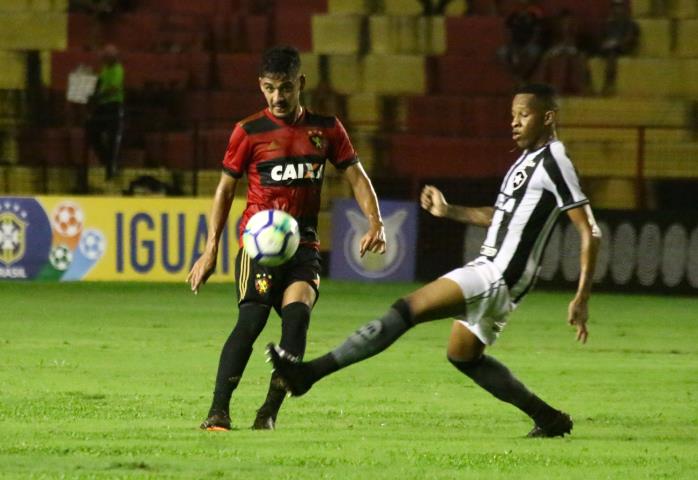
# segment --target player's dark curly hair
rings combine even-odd
[[[548,84],[540,83],[533,83],[520,86],[515,89],[514,95],[521,94],[533,94],[541,103],[546,110],[558,110],[557,93],[554,87]]]
[[[260,71],[260,76],[283,76],[294,77],[299,73],[301,65],[300,55],[296,48],[289,46],[275,46],[265,51],[262,56]]]

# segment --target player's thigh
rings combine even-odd
[[[465,310],[465,301],[462,291],[458,284],[449,279],[444,278],[440,278],[422,287],[405,297],[405,301],[409,304],[415,323],[446,318],[462,314]]]
[[[301,246],[291,262],[288,265],[280,267],[285,271],[283,275],[285,288],[282,295],[281,302],[282,307],[295,302],[302,302],[312,308],[317,301],[319,294],[320,277],[321,267],[321,258],[319,252],[312,248]]]
[[[479,358],[484,351],[485,345],[475,334],[460,321],[454,321],[449,338],[447,350],[447,354],[450,359],[458,361],[470,361]]]
[[[316,290],[307,281],[297,280],[290,284],[284,291],[282,301],[282,307],[292,303],[300,302],[305,304],[312,308],[316,300],[317,296]]]

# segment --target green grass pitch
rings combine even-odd
[[[197,428],[208,409],[219,351],[236,318],[232,285],[209,285],[194,297],[183,284],[16,283],[0,283],[0,478],[75,478],[450,479],[473,478],[502,479],[657,479],[698,478],[698,302],[695,298],[596,294],[592,298],[589,344],[577,345],[564,317],[571,293],[533,292],[511,318],[501,340],[490,350],[543,398],[572,414],[577,423],[572,436],[564,439],[524,439],[531,423],[517,410],[490,397],[446,363],[445,346],[450,327],[449,319],[417,327],[383,354],[327,378],[301,399],[287,399],[274,432],[251,431],[249,427],[268,387],[269,365],[264,362],[264,344],[279,337],[279,320],[274,314],[259,340],[232,404],[232,418],[238,429],[231,432],[201,432]],[[307,357],[313,357],[336,345],[356,328],[380,314],[399,296],[415,287],[407,284],[357,284],[326,281],[312,320]]]

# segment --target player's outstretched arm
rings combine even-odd
[[[447,218],[464,223],[487,227],[490,225],[494,212],[494,208],[490,207],[468,207],[449,204],[440,190],[431,185],[426,185],[423,189],[420,196],[420,203],[423,208],[436,217],[440,217]]]
[[[580,249],[580,274],[577,292],[568,309],[568,323],[576,328],[576,340],[586,343],[588,336],[587,324],[588,318],[588,301],[590,296],[597,256],[601,240],[601,232],[595,220],[589,204],[568,210],[568,215],[581,236]]]
[[[227,220],[234,196],[237,180],[223,172],[214,196],[212,209],[209,224],[208,235],[205,249],[200,258],[195,262],[185,281],[189,283],[192,291],[197,294],[200,286],[204,284],[215,268],[217,259],[219,241]]]
[[[370,180],[360,162],[347,167],[344,173],[352,188],[355,197],[362,211],[369,222],[369,228],[360,241],[359,250],[361,257],[368,251],[383,254],[386,248],[386,241],[384,227],[376,195]]]

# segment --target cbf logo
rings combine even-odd
[[[35,199],[15,197],[0,197],[0,279],[31,279],[36,277],[43,265],[47,262],[51,240],[51,230],[49,220],[43,208]]]
[[[5,202],[0,208],[0,264],[4,267],[9,267],[22,259],[25,253],[27,221],[26,223],[27,212],[21,209],[18,203]]]
[[[353,200],[337,202],[333,214],[333,244],[341,248],[332,248],[332,256],[330,264],[332,278],[349,279],[412,280],[414,275],[416,232],[416,205],[409,202],[381,202],[387,247],[384,255],[368,253],[361,257],[359,251],[360,240],[369,229],[369,222],[357,207]]]

